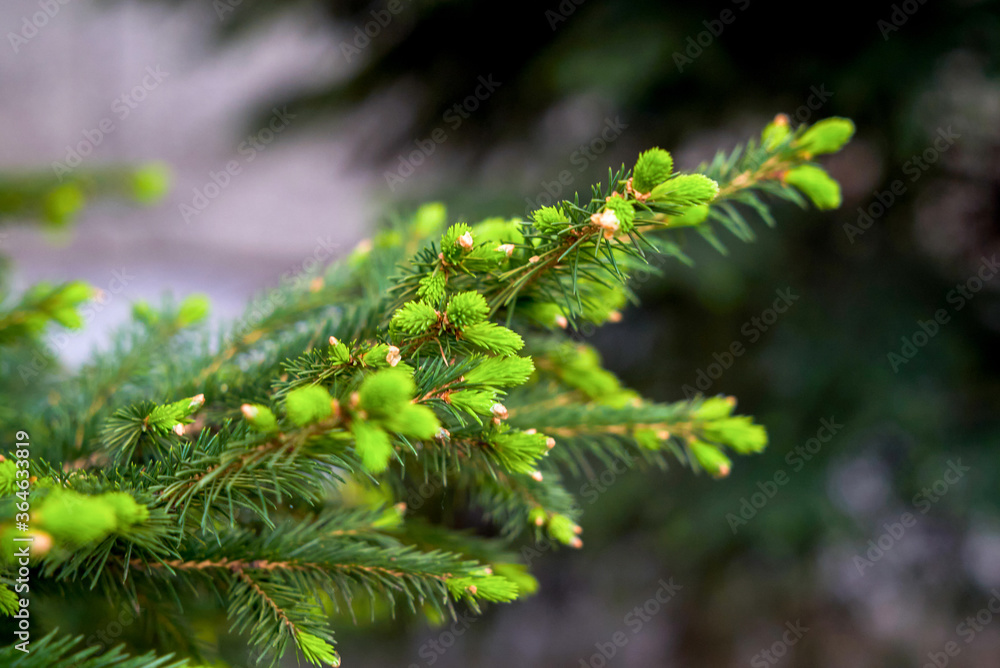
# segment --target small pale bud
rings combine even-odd
[[[569,543],[571,547],[578,549],[582,548],[583,544],[582,540],[578,537],[574,537]]]
[[[621,311],[614,310],[609,313],[608,318],[609,322],[616,323],[621,322],[623,317]]]
[[[626,182],[626,192],[634,197],[637,201],[642,202],[647,201],[650,197],[652,193],[642,193],[635,190],[633,186],[633,178],[630,177]]]
[[[504,252],[509,258],[515,250],[515,246],[512,244],[501,244],[495,249],[500,252]]]
[[[750,174],[747,172],[743,172],[735,177],[731,182],[731,186],[736,188],[740,188],[744,187],[750,183]]]
[[[32,556],[39,557],[43,556],[48,553],[52,546],[53,542],[51,535],[43,531],[36,531],[31,534],[34,540],[32,542],[30,548],[30,552]]]
[[[259,412],[257,408],[249,404],[244,403],[241,407],[241,411],[245,418],[249,420],[256,418]]]
[[[542,482],[543,480],[543,476],[541,472],[536,470],[531,473],[531,477],[537,482]]]
[[[546,440],[546,448],[551,449],[555,447],[556,443],[555,439],[551,437],[547,437]]]
[[[534,522],[536,526],[540,526],[539,527],[543,526],[545,522],[545,518],[540,515],[536,517]]]
[[[176,435],[183,437],[185,433],[184,425],[179,423],[173,426],[173,430]]]
[[[491,407],[491,412],[494,417],[499,420],[504,420],[508,418],[508,410],[503,404],[497,403]]]
[[[529,258],[529,263],[533,264],[539,262],[540,258],[537,254]]]
[[[555,315],[555,321],[556,325],[563,329],[567,329],[569,322],[565,315],[561,314]]]
[[[591,216],[591,222],[603,231],[604,238],[610,240],[616,235],[620,227],[620,222],[612,209],[606,209]]]
[[[192,409],[200,408],[205,402],[205,398],[204,394],[199,394],[191,398],[189,405],[189,408]]]
[[[468,590],[470,594],[474,595],[478,592],[476,585],[468,585]]]
[[[389,346],[389,351],[386,357],[386,361],[393,367],[397,366],[401,359],[400,351],[398,347],[394,346]]]
[[[331,346],[335,346],[339,345],[340,341],[334,336],[330,336],[329,339],[329,343]]]
[[[533,428],[532,428],[525,430],[524,433],[527,434],[533,435],[537,433],[537,429]]]
[[[457,241],[458,245],[465,250],[471,250],[474,245],[474,240],[470,232],[465,232]]]

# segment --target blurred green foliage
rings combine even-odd
[[[590,591],[610,609],[626,609],[648,596],[648,582],[602,577],[602,571],[676,575],[689,586],[671,614],[676,639],[655,644],[650,657],[671,657],[681,665],[745,665],[787,620],[803,617],[822,630],[797,647],[785,665],[857,665],[834,647],[838,634],[849,635],[871,665],[910,665],[936,648],[920,641],[949,632],[1000,578],[987,555],[969,556],[1000,533],[1000,491],[995,448],[1000,445],[997,286],[992,283],[958,309],[947,295],[976,272],[998,245],[999,138],[981,127],[978,107],[995,94],[1000,66],[1000,3],[927,3],[900,17],[890,3],[808,14],[765,3],[670,3],[587,0],[551,27],[546,15],[560,4],[514,6],[464,2],[414,4],[407,20],[388,27],[359,58],[355,74],[337,87],[294,100],[296,110],[323,118],[404,80],[420,82],[411,126],[365,143],[374,162],[392,168],[416,138],[428,136],[477,76],[491,72],[503,85],[447,139],[455,162],[437,161],[443,180],[421,180],[415,191],[436,187],[452,206],[474,218],[486,209],[518,212],[541,185],[488,169],[490,157],[501,149],[515,169],[551,127],[546,114],[570,104],[625,118],[629,129],[577,181],[585,184],[608,161],[633,159],[636,145],[694,143],[713,126],[744,126],[784,110],[794,124],[823,115],[851,116],[860,128],[858,149],[831,163],[832,174],[845,183],[843,209],[827,215],[782,212],[782,229],[719,259],[706,245],[687,248],[699,265],[696,273],[675,264],[641,286],[643,305],[591,339],[628,384],[668,401],[730,359],[706,391],[734,394],[768,425],[772,446],[721,483],[673,474],[666,484],[655,476],[618,474],[584,517],[589,556],[545,554],[540,601],[526,615],[568,614],[566,587]],[[983,192],[980,207],[954,205],[936,215],[957,240],[935,247],[916,224],[950,187]],[[854,560],[907,510],[918,517],[917,526],[861,573]],[[951,319],[896,373],[886,359],[943,307]],[[956,149],[924,171],[907,162],[933,145],[937,128],[953,124],[963,137]],[[907,188],[854,242],[844,231],[899,179]],[[923,513],[923,490],[934,485],[957,459],[973,470]],[[336,20],[346,33],[369,20],[370,4],[337,4]],[[596,640],[582,637],[548,653],[551,662],[589,656]],[[770,324],[766,310],[784,288],[800,297]],[[813,455],[821,419],[844,425]],[[536,170],[550,183],[567,166],[565,158]],[[880,595],[896,602],[890,620],[878,626]],[[777,487],[760,509],[758,494]],[[726,9],[736,18],[719,26]]]
[[[1000,167],[996,114],[981,116],[1000,76],[1000,2],[924,2],[910,15],[889,2],[800,13],[780,4],[589,0],[560,13],[560,2],[522,4],[414,0],[351,61],[352,74],[331,87],[288,100],[291,111],[322,123],[396,85],[413,85],[405,120],[358,143],[370,164],[391,169],[416,138],[427,137],[483,74],[502,82],[496,93],[454,131],[428,171],[446,178],[415,180],[419,200],[437,195],[473,220],[488,211],[520,212],[540,184],[512,178],[550,129],[548,113],[570,104],[626,118],[628,132],[575,182],[588,184],[606,162],[634,160],[635,146],[692,144],[692,156],[711,127],[741,128],[785,111],[795,124],[816,114],[853,117],[859,128],[858,148],[830,167],[844,185],[842,210],[828,214],[782,212],[782,228],[720,259],[705,245],[686,249],[700,265],[697,273],[675,264],[642,285],[643,306],[591,340],[627,383],[660,400],[676,399],[704,373],[713,392],[735,394],[768,426],[772,446],[723,481],[617,473],[585,516],[588,555],[545,553],[539,599],[514,614],[571,621],[572,592],[588,591],[608,608],[601,622],[614,631],[623,611],[644,600],[656,578],[674,573],[687,587],[672,607],[673,639],[652,641],[651,657],[670,657],[679,665],[745,665],[790,619],[807,618],[815,627],[784,665],[850,665],[856,651],[873,665],[914,665],[1000,582],[994,541],[1000,532],[1000,487],[995,450],[1000,441],[1000,366],[996,354],[1000,324],[995,282],[959,304],[948,297],[997,249]],[[348,44],[381,4],[329,1],[298,4],[302,11],[321,9]],[[243,2],[219,21],[220,37],[230,39],[289,8],[288,2]],[[855,563],[904,511],[919,515],[916,527],[862,573]],[[932,146],[937,128],[951,124],[961,129],[958,146],[926,170],[906,171],[912,159]],[[941,308],[950,318],[895,372],[886,357],[901,350]],[[581,634],[575,641],[550,642],[549,665],[574,665],[599,639]],[[927,495],[954,459],[973,469],[921,514]],[[780,289],[800,297],[771,324],[766,314]],[[898,179],[906,186],[881,215],[871,213]],[[535,167],[551,182],[566,165],[573,142],[561,161]],[[844,425],[817,449],[821,419]],[[843,226],[859,224],[865,211],[875,222],[853,240]],[[470,640],[483,658],[490,636],[483,625]],[[489,169],[489,158],[505,150],[507,170]],[[414,661],[412,646],[393,658]],[[506,665],[508,654],[478,665]],[[965,193],[949,204],[946,192]]]

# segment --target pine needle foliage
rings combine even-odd
[[[444,206],[432,203],[385,229],[338,264],[299,278],[252,305],[243,319],[213,335],[203,322],[209,306],[202,296],[158,307],[136,303],[133,321],[77,375],[30,363],[39,334],[50,321],[76,327],[76,308],[89,297],[86,286],[36,287],[0,318],[6,421],[31,445],[12,448],[0,463],[0,537],[3,541],[0,607],[7,616],[16,611],[13,536],[33,535],[31,596],[40,598],[97,593],[153,615],[170,640],[154,634],[132,659],[119,648],[100,652],[56,631],[33,641],[31,653],[2,649],[4,666],[195,666],[219,658],[184,613],[197,601],[211,600],[225,620],[213,632],[241,634],[256,661],[271,667],[287,653],[310,665],[339,665],[333,626],[346,620],[404,613],[440,620],[465,607],[512,601],[536,590],[516,547],[533,536],[580,549],[579,507],[564,481],[591,473],[596,463],[623,460],[650,468],[665,467],[670,459],[718,478],[729,474],[732,456],[759,453],[767,444],[763,427],[736,413],[732,397],[697,397],[667,404],[649,401],[623,386],[575,332],[622,318],[620,309],[634,298],[629,277],[670,257],[687,262],[682,237],[694,232],[725,253],[720,230],[749,242],[753,217],[775,225],[768,203],[777,199],[829,208],[840,204],[839,188],[813,157],[839,150],[854,132],[850,120],[830,119],[794,130],[781,115],[759,137],[690,173],[677,173],[669,152],[652,148],[584,195],[537,210],[527,219],[448,223]],[[479,516],[478,531],[457,530],[457,514]],[[18,525],[30,505],[30,530]]]

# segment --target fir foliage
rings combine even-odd
[[[279,308],[213,333],[203,324],[209,303],[198,295],[178,305],[136,304],[133,321],[79,374],[26,366],[41,332],[53,322],[76,327],[78,307],[92,295],[84,285],[37,286],[0,315],[6,413],[22,419],[33,449],[24,476],[9,451],[0,465],[0,537],[13,535],[18,502],[31,501],[35,542],[32,565],[40,597],[99,588],[111,601],[143,601],[166,627],[176,628],[169,649],[196,662],[216,659],[184,620],[184,607],[209,599],[227,619],[215,631],[241,633],[259,661],[272,666],[288,653],[311,665],[339,665],[333,627],[362,615],[419,614],[434,619],[530,595],[538,586],[515,554],[520,541],[545,536],[570,547],[582,547],[578,505],[568,491],[567,479],[592,473],[594,463],[624,460],[645,468],[664,468],[671,459],[719,478],[729,473],[733,456],[760,452],[768,441],[763,427],[735,412],[732,397],[699,397],[667,404],[650,401],[627,389],[574,334],[582,324],[616,321],[632,295],[629,277],[663,255],[689,263],[681,244],[692,231],[725,253],[719,229],[749,242],[753,217],[775,225],[766,198],[830,208],[840,203],[839,187],[812,158],[841,149],[855,129],[845,118],[794,129],[780,115],[758,138],[689,173],[676,172],[669,152],[654,148],[583,195],[537,210],[525,221],[501,219],[449,224],[442,204],[424,205],[408,220],[397,220],[340,262],[282,291]],[[71,662],[86,668],[195,665],[142,653],[166,645],[152,641],[129,658],[121,649],[100,652],[56,632],[33,643],[31,655],[0,649],[3,665],[31,667]],[[485,519],[478,533],[461,532],[431,513],[404,505],[415,489],[427,489],[438,507],[474,509]],[[5,552],[0,580],[0,610],[9,615],[15,564]],[[159,175],[136,177],[142,193],[157,191]]]

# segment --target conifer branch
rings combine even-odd
[[[567,334],[580,326],[621,320],[621,307],[635,298],[628,278],[663,254],[689,262],[679,242],[689,228],[724,253],[714,229],[720,225],[745,242],[753,239],[748,213],[774,224],[765,196],[829,209],[840,203],[839,187],[812,158],[838,150],[854,132],[849,120],[831,119],[793,130],[780,116],[755,140],[690,173],[675,173],[670,153],[657,148],[640,155],[633,169],[620,168],[589,193],[533,212],[528,221],[494,219],[448,226],[444,207],[429,204],[358,247],[344,263],[281,288],[279,306],[260,316],[253,310],[214,342],[202,325],[208,302],[197,295],[174,307],[134,306],[134,321],[95,362],[76,378],[49,377],[13,405],[31,416],[32,438],[40,443],[30,467],[32,490],[21,491],[19,469],[10,457],[0,461],[0,536],[14,531],[15,502],[31,501],[39,577],[63,590],[101,587],[110,596],[170,601],[181,607],[191,591],[214,593],[233,630],[245,634],[259,659],[273,665],[292,647],[310,665],[337,665],[330,616],[366,609],[452,615],[459,600],[476,611],[483,602],[512,601],[538,587],[507,547],[527,532],[580,548],[579,510],[566,482],[620,460],[665,468],[670,458],[719,478],[729,474],[732,455],[751,455],[766,447],[766,432],[749,417],[736,415],[731,397],[693,397],[672,403],[646,402],[605,368],[596,352]],[[0,337],[21,361],[36,332],[52,321],[72,324],[81,289],[47,287],[0,313]],[[84,667],[167,665],[167,659],[73,651],[78,641],[52,636],[38,643],[43,657],[77,656]],[[405,507],[411,490],[425,488],[443,510],[442,517]],[[459,531],[449,518],[472,511],[482,535]],[[10,559],[1,562],[0,577],[13,573]]]

